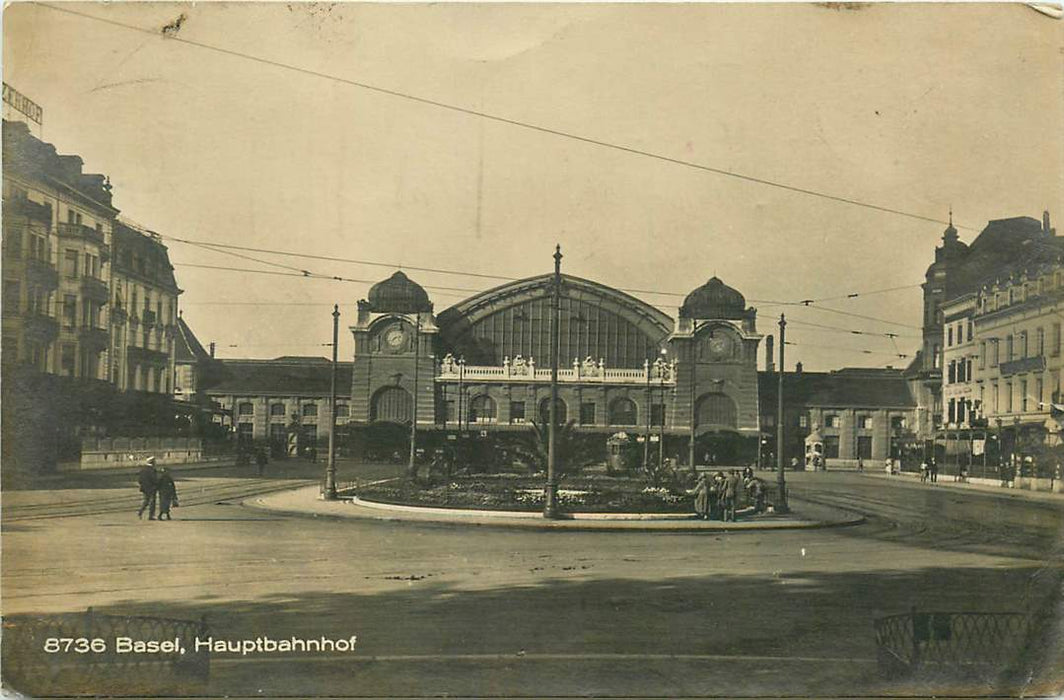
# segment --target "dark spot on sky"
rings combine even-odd
[[[187,19],[186,13],[182,13],[171,22],[163,26],[161,31],[164,36],[175,36],[179,31],[184,23]]]

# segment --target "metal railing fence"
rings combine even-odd
[[[5,680],[9,687],[29,696],[94,694],[186,694],[204,689],[209,673],[209,648],[197,648],[196,639],[204,640],[210,635],[206,622],[143,616],[125,616],[95,613],[90,607],[86,612],[45,615],[5,615],[3,620],[2,655]],[[149,649],[136,644],[152,642],[162,648]]]

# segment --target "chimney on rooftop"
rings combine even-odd
[[[803,371],[803,363],[801,362],[797,362],[795,366],[795,373],[800,375]]]
[[[1050,222],[1050,214],[1047,209],[1043,213],[1042,226],[1043,230],[1043,234],[1047,236],[1055,236],[1055,229],[1051,227]]]
[[[211,341],[209,345],[209,354],[211,358],[215,358],[215,353],[216,345],[214,341]]]
[[[775,372],[774,357],[774,336],[770,333],[766,338],[766,371],[771,372]]]

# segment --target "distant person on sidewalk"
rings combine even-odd
[[[261,477],[264,475],[265,465],[267,464],[268,460],[265,450],[260,447],[255,451],[255,460],[258,476]]]
[[[694,491],[694,507],[696,515],[699,519],[708,520],[710,516],[710,503],[709,484],[707,476],[704,472],[699,478]]]
[[[927,461],[922,461],[920,467],[920,477],[921,483],[926,483],[929,475],[929,467]]]
[[[862,456],[858,456],[857,465],[857,471],[859,472],[863,472],[864,470],[864,464]]]
[[[932,458],[930,462],[930,477],[931,483],[937,483],[938,472],[938,468],[937,459]]]
[[[156,458],[152,456],[147,458],[145,465],[141,468],[138,474],[138,483],[139,489],[142,495],[142,502],[138,514],[138,519],[142,519],[145,509],[149,511],[149,520],[155,520],[155,514],[158,477],[155,467]]]
[[[173,520],[170,512],[171,506],[179,506],[178,502],[175,483],[168,469],[164,467],[160,470],[157,482],[157,490],[159,501],[159,520]]]
[[[724,520],[733,522],[737,519],[735,513],[736,507],[736,502],[740,485],[740,477],[736,470],[732,469],[725,479],[724,490]]]

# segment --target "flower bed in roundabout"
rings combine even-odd
[[[347,494],[378,503],[444,508],[535,512],[543,509],[544,478],[515,475],[478,475],[455,477],[429,486],[407,479],[360,487]],[[600,476],[575,476],[562,479],[559,485],[559,503],[563,511],[591,513],[693,513],[693,498],[682,491],[650,486],[644,479]]]

